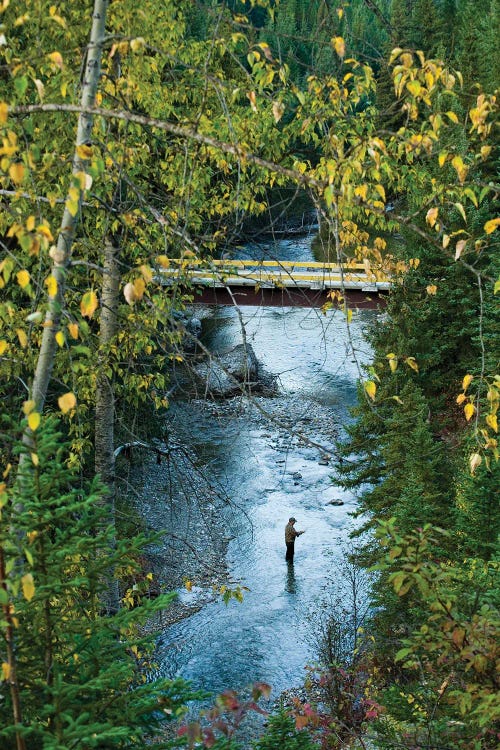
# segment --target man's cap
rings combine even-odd
[[[289,522],[296,522],[297,519],[293,517],[290,517],[289,520]]]

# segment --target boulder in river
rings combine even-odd
[[[261,393],[274,388],[274,378],[262,370],[251,344],[239,344],[227,352],[211,359],[195,365],[194,372],[199,384],[207,397],[218,398],[227,398],[245,390],[255,393]]]

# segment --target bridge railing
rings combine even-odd
[[[341,289],[342,287],[374,292],[387,290],[391,286],[389,277],[377,271],[373,271],[363,263],[349,262],[341,266],[336,263],[323,263],[311,261],[300,261],[252,260],[248,259],[234,260],[225,259],[208,261],[195,259],[170,259],[168,267],[161,267],[161,275],[166,283],[171,283],[181,275],[187,277],[192,283],[213,286],[227,286],[231,287],[257,285],[264,287],[284,288],[289,287],[316,289]]]

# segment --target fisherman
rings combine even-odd
[[[296,538],[304,533],[304,531],[298,531],[293,527],[297,520],[293,517],[290,517],[288,522],[285,528],[285,532],[286,554],[285,559],[290,562],[293,562],[294,554],[294,546]]]

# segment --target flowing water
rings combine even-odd
[[[158,654],[161,673],[171,676],[178,674],[192,681],[193,686],[216,693],[228,688],[241,689],[255,680],[272,684],[274,698],[287,687],[300,685],[305,676],[304,668],[314,657],[310,644],[310,615],[322,597],[326,585],[335,580],[341,548],[355,522],[349,514],[356,508],[354,498],[331,482],[335,469],[334,442],[349,417],[348,408],[355,403],[359,366],[370,354],[361,334],[376,317],[376,311],[356,312],[348,330],[342,311],[330,311],[325,315],[315,309],[246,307],[238,314],[234,307],[199,308],[194,312],[202,317],[204,342],[213,352],[224,352],[242,341],[241,323],[261,365],[278,378],[279,395],[271,398],[257,397],[256,406],[244,398],[232,399],[229,405],[216,406],[202,401],[178,401],[174,408],[175,419],[185,440],[232,500],[225,518],[229,538],[228,563],[232,578],[247,587],[242,604],[232,599],[227,606],[220,599],[205,606],[190,617],[168,628],[159,641]],[[285,563],[284,526],[292,514],[298,519],[295,527],[306,532],[297,541],[294,565]],[[310,259],[310,241],[279,243],[282,256]],[[277,423],[264,417],[263,410],[282,421]],[[180,592],[186,601],[197,593]],[[331,500],[342,500],[344,505],[332,505]]]

